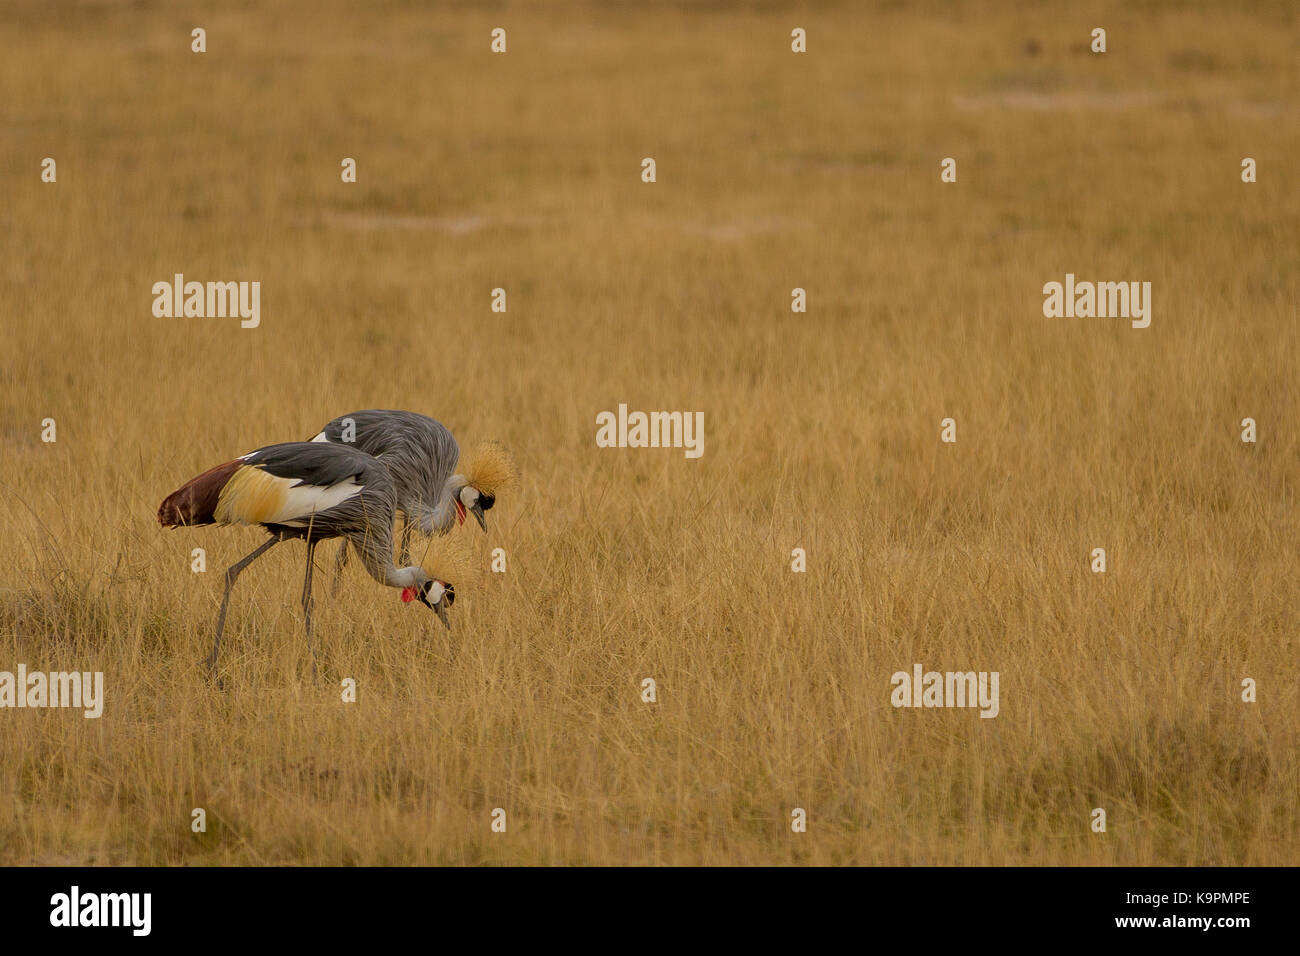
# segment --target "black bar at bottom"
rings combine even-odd
[[[1098,939],[1185,943],[1200,939],[1218,946],[1285,931],[1295,870],[1199,868],[805,869],[574,869],[101,868],[14,868],[0,871],[0,904],[6,941],[114,938],[129,945],[150,940],[211,944],[274,941],[337,943],[361,933],[403,932],[434,941],[447,932],[495,944],[512,937],[528,943],[589,940],[598,945],[662,946],[689,938],[692,945],[713,939],[731,946],[747,938],[769,945],[784,937],[810,945],[832,933],[868,943],[889,929],[923,944],[1054,939]]]

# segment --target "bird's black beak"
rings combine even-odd
[[[470,509],[483,531],[486,532],[486,525],[483,506],[478,501]]]

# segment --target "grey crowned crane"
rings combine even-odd
[[[459,446],[451,432],[437,420],[410,411],[369,409],[338,416],[323,427],[312,442],[345,444],[382,459],[392,477],[397,509],[404,519],[401,547],[402,561],[409,552],[410,532],[414,526],[427,535],[444,535],[471,513],[486,532],[485,512],[493,507],[498,492],[509,485],[514,476],[513,464],[499,444],[485,443],[477,448],[465,473],[455,473],[459,460]],[[339,558],[339,569],[346,562],[346,544]]]
[[[312,578],[314,550],[319,541],[342,537],[356,549],[368,573],[382,584],[401,589],[404,602],[418,599],[450,627],[445,610],[455,602],[454,586],[420,565],[396,567],[393,560],[393,527],[396,504],[393,481],[387,468],[374,457],[351,447],[325,443],[297,442],[271,445],[215,467],[194,478],[164,499],[157,512],[162,527],[220,524],[261,525],[272,537],[226,571],[224,592],[212,651],[207,662],[210,671],[215,667],[232,588],[241,571],[277,543],[298,537],[307,543],[307,562],[302,597],[307,639],[315,675],[315,653],[311,643]]]

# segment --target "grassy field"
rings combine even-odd
[[[0,709],[0,862],[52,864],[1281,864],[1300,856],[1300,384],[1300,168],[1300,13],[1289,3],[760,4],[574,5],[227,3],[200,14],[170,3],[31,3],[8,4],[0,25],[0,313],[4,329],[0,384],[0,669],[103,671],[106,712]],[[159,529],[157,503],[195,473],[264,444],[310,437],[330,417],[364,407],[412,408],[448,423],[464,446],[493,437],[513,449],[523,477],[490,515],[489,534],[460,529],[484,573],[459,588],[450,631],[351,564],[337,598],[317,583],[318,680],[312,681],[298,604],[305,548],[285,544],[246,572],[233,596],[218,690],[202,672],[227,566],[262,540],[254,528]],[[891,675],[913,667],[1000,672],[1000,713],[891,707]],[[596,448],[595,415],[618,407],[704,411],[704,451]],[[151,285],[173,277],[261,281],[261,320],[153,317]],[[1044,282],[1079,279],[1152,281],[1153,322],[1042,316]],[[495,26],[508,29],[508,53],[488,52]],[[487,572],[493,547],[507,550],[507,573]],[[1108,29],[1108,53],[1087,49],[1095,26]],[[189,52],[192,27],[207,29],[207,53]],[[793,27],[807,29],[809,53],[790,52]],[[358,183],[340,182],[342,158],[357,159]],[[940,183],[942,158],[957,159],[958,182]],[[207,549],[208,573],[191,573],[192,548]],[[1258,161],[1258,183],[1241,182],[1242,157]],[[791,313],[792,288],[807,289],[807,314]],[[57,160],[57,184],[40,182],[42,158]],[[1258,422],[1258,443],[1240,441],[1244,417]],[[641,182],[642,158],[657,160],[657,183]],[[807,573],[791,573],[794,547],[807,549]],[[190,832],[194,807],[207,810],[207,833]],[[507,289],[508,312],[489,310],[495,287]],[[1107,810],[1107,832],[1090,831],[1092,808]]]

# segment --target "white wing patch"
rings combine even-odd
[[[310,440],[312,442],[323,442],[328,443],[329,441],[324,430],[323,430]]]
[[[308,527],[311,516],[328,510],[361,493],[363,487],[350,475],[346,481],[330,486],[300,485],[286,489],[284,504],[278,516],[265,522],[297,527]],[[293,479],[277,479],[291,484]]]
[[[275,476],[256,466],[245,465],[236,471],[222,490],[213,516],[220,523],[261,524],[278,524],[296,527],[308,527],[313,515],[322,513],[361,493],[364,487],[356,482],[355,475],[330,486],[299,484],[296,478]]]

